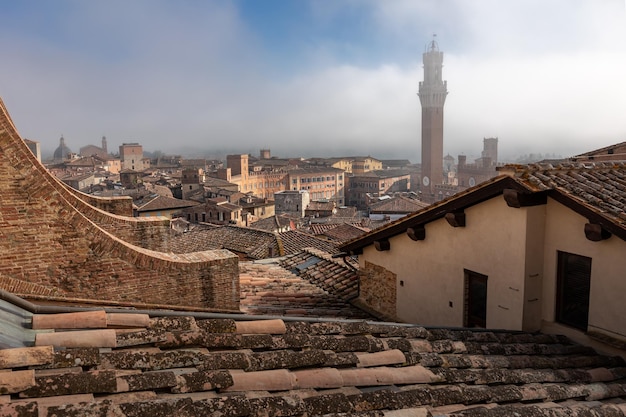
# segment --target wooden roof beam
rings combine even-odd
[[[608,239],[613,235],[599,224],[595,223],[586,223],[584,227],[585,236],[588,240],[596,242]]]
[[[408,236],[411,240],[416,241],[425,240],[425,227],[422,223],[422,225],[419,225],[412,227],[407,228],[406,232]]]
[[[506,202],[509,207],[517,208],[533,206],[547,204],[547,195],[545,192],[527,193],[518,191],[518,190],[508,188],[503,190],[503,196]]]
[[[449,212],[445,214],[445,218],[449,224],[453,227],[465,227],[466,225],[466,216],[464,211],[456,211],[452,212]]]
[[[390,249],[390,241],[387,239],[383,239],[381,240],[376,240],[374,243],[374,245],[377,251],[389,251]]]

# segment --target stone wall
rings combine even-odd
[[[239,304],[238,257],[227,251],[210,251],[176,255],[152,251],[146,248],[157,247],[169,236],[169,222],[165,219],[142,219],[112,214],[86,203],[87,198],[80,197],[59,182],[39,163],[18,134],[2,102],[0,100],[0,275],[11,279],[35,284],[39,295],[42,287],[53,289],[56,295],[63,297],[222,309],[237,310]],[[109,207],[114,211],[120,210],[125,202],[112,202]],[[22,290],[28,292],[29,285],[21,285]]]
[[[367,306],[366,307],[385,317],[394,319],[397,317],[396,308],[396,274],[378,265],[365,261],[365,267],[359,269],[359,301]]]

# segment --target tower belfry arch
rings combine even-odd
[[[423,57],[424,80],[419,83],[419,90],[418,94],[422,108],[421,131],[421,173],[422,179],[421,188],[424,198],[428,200],[434,194],[433,189],[444,182],[443,167],[443,109],[447,93],[447,81],[442,80],[443,52],[440,51],[434,35],[432,41],[427,44]]]

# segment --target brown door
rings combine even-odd
[[[585,331],[587,331],[589,307],[590,282],[591,270],[591,258],[574,254],[558,251],[557,285],[556,316],[556,321]]]
[[[475,327],[486,328],[487,297],[487,277],[488,276],[471,271],[465,270],[465,324],[464,322],[465,327]]]

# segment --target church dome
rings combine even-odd
[[[71,150],[65,145],[65,141],[63,136],[61,136],[59,145],[54,152],[53,157],[54,161],[62,161],[68,159],[70,154],[71,154]]]

